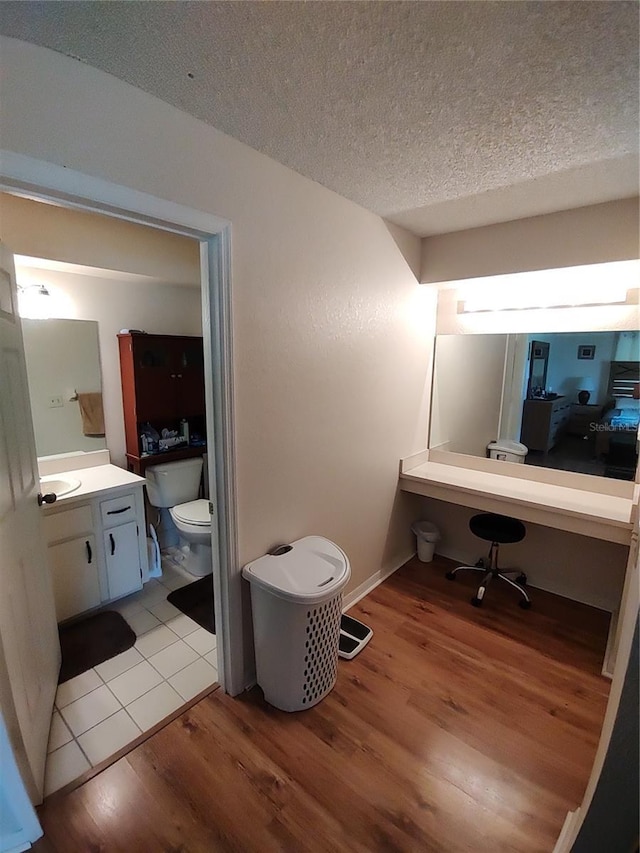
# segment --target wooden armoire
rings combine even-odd
[[[126,445],[126,457],[129,470],[143,476],[146,466],[201,455],[206,451],[206,437],[203,344],[201,337],[150,334],[139,332],[118,333]],[[163,429],[179,431],[183,418],[188,422],[191,443],[187,446],[165,450],[152,454],[144,454],[141,439],[144,425],[148,423],[161,435]]]

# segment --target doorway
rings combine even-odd
[[[242,636],[239,575],[237,569],[232,392],[229,224],[220,219],[120,187],[46,164],[8,156],[3,161],[2,190],[12,194],[112,217],[195,239],[199,244],[200,256],[207,433],[209,438],[208,471],[211,498],[216,508],[212,528],[213,577],[215,612],[218,639],[219,681],[223,690],[235,695],[245,687],[242,642],[235,639]]]

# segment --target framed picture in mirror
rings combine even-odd
[[[578,345],[578,351],[577,358],[583,360],[593,360],[595,356],[595,345]]]

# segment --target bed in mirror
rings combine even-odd
[[[102,407],[102,387],[99,348],[98,325],[97,321],[60,319],[23,319],[22,323],[31,408],[38,457],[72,452],[101,450],[107,448]]]
[[[634,480],[638,457],[638,426],[640,418],[640,333],[634,330],[560,333],[438,335],[436,339],[429,448],[480,457],[504,458],[487,450],[492,441],[504,446],[512,442],[525,446],[521,456],[508,459],[530,465],[623,480]]]

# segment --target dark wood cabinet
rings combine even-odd
[[[597,426],[601,417],[603,407],[596,404],[572,404],[570,408],[570,416],[567,428],[567,432],[572,435],[576,435],[586,438],[594,436],[597,430]]]
[[[161,434],[163,429],[179,430],[181,419],[187,419],[192,440],[196,434],[202,440],[205,435],[205,402],[203,348],[202,337],[162,335],[138,333],[118,334],[125,429],[127,463],[130,470],[140,474],[148,464],[200,455],[207,449],[202,444],[186,446],[149,455],[143,455],[141,441],[142,426],[148,422]]]

